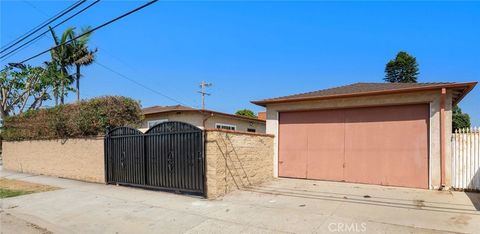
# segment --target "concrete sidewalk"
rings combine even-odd
[[[50,185],[64,188],[58,190],[4,199],[1,201],[2,233],[44,233],[49,231],[55,233],[326,233],[330,232],[343,233],[357,232],[374,233],[439,233],[448,232],[477,233],[480,229],[480,213],[472,204],[480,205],[480,193],[445,192],[341,183],[288,179],[278,179],[258,187],[232,193],[220,200],[207,200],[203,198],[126,187],[89,183],[44,176],[36,176],[5,171],[1,171],[2,177]]]

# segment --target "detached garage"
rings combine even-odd
[[[336,181],[431,189],[450,185],[450,158],[451,110],[477,83],[357,83],[355,84],[300,94],[252,102],[267,107],[267,133],[275,135],[274,176],[284,177]]]

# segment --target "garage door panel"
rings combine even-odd
[[[289,115],[281,115],[280,121],[287,124],[282,124],[279,130],[280,134],[279,141],[279,162],[279,176],[287,177],[302,178],[306,178],[306,163],[308,152],[308,137],[307,139],[308,126],[302,123],[295,123],[290,121]]]
[[[280,118],[279,141],[279,176],[364,183],[423,188],[428,188],[428,130],[429,108],[427,104],[407,105],[376,107],[281,113]]]
[[[336,181],[343,180],[343,170],[342,170],[344,159],[344,110],[325,110],[323,111],[316,111],[309,114],[311,122],[309,126],[307,134],[308,142],[307,169],[307,178],[312,179],[317,179],[332,180]]]
[[[314,179],[336,181],[343,181],[343,154],[344,156],[343,150],[330,150],[332,151],[324,150],[309,150],[308,152],[307,171],[306,178],[310,179]]]
[[[428,188],[428,127],[426,119],[428,118],[428,109],[426,105],[412,105],[408,106],[382,107],[351,109],[346,110],[345,127],[345,181],[377,184],[424,188]]]
[[[280,132],[279,143],[279,151],[288,150],[308,150],[308,126],[301,124],[285,124],[280,127]]]
[[[307,178],[307,162],[306,164],[308,152],[307,150],[284,150],[280,152],[282,152],[282,156],[279,160],[279,176],[283,177],[300,178]]]

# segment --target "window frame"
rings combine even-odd
[[[215,127],[216,129],[227,130],[236,131],[237,127],[236,125],[221,123],[215,123]],[[223,128],[223,127],[227,127],[228,128]]]

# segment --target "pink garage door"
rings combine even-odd
[[[326,110],[295,112],[280,112],[279,145],[279,176],[286,177],[340,181],[420,188],[428,188],[428,129],[429,107],[425,104],[411,105]]]

